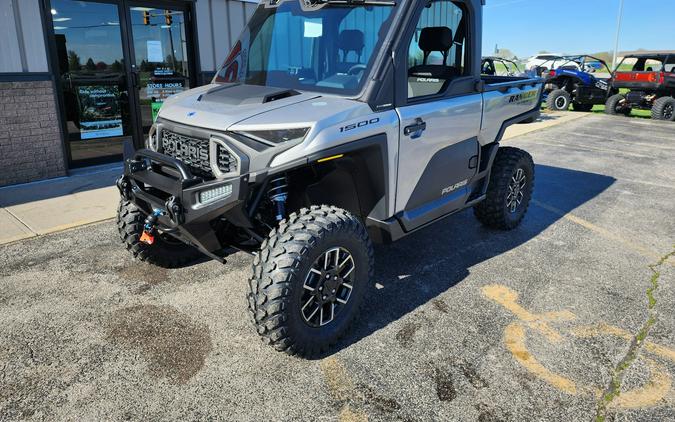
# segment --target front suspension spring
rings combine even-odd
[[[287,189],[288,185],[286,175],[271,180],[270,184],[270,188],[268,191],[268,196],[270,200],[275,204],[275,209],[276,213],[275,217],[277,221],[281,221],[285,218],[286,214],[285,206],[288,195]]]

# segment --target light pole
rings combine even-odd
[[[623,12],[624,0],[620,0],[619,5],[619,11],[618,15],[615,42],[613,55],[612,66],[612,70],[616,70],[618,49],[622,17]]]

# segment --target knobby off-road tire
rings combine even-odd
[[[253,274],[249,282],[250,290],[248,297],[249,310],[256,329],[264,342],[291,355],[314,357],[327,351],[348,329],[356,317],[369,283],[373,278],[374,258],[372,244],[365,228],[357,218],[347,211],[336,207],[323,205],[306,208],[292,214],[270,233],[263,243],[253,262]],[[317,262],[323,262],[324,253],[336,249],[349,252],[352,258],[353,269],[344,279],[350,278],[351,292],[346,302],[335,314],[334,319],[322,326],[312,326],[310,317],[311,309],[303,306],[325,306],[326,312],[330,304],[322,305],[303,298],[326,286],[325,292],[332,288],[324,278],[326,274],[316,275]],[[309,283],[316,277],[326,283],[322,285]],[[348,271],[345,263],[342,274]],[[337,293],[347,288],[340,286]],[[315,290],[309,292],[310,284]]]
[[[626,98],[621,94],[615,94],[607,99],[605,106],[605,113],[611,115],[615,115],[622,114],[626,116],[630,115],[632,109],[629,107],[623,106],[619,103]]]
[[[144,229],[145,214],[138,209],[133,203],[122,199],[118,207],[117,224],[119,234],[126,247],[132,254],[136,258],[142,261],[165,268],[176,268],[182,266],[191,262],[198,258],[201,254],[198,250],[166,235],[155,235],[155,240],[153,244],[149,245],[139,241]]]
[[[534,185],[534,166],[532,158],[527,152],[514,147],[500,147],[497,153],[490,176],[486,199],[474,207],[474,214],[481,223],[489,227],[504,230],[510,230],[518,226],[524,217],[530,202]],[[514,208],[513,204],[513,200],[517,201]]]
[[[572,101],[570,94],[566,91],[562,89],[558,89],[551,92],[548,96],[546,100],[547,108],[553,111],[567,111]]]
[[[590,112],[593,108],[593,104],[572,103],[572,108],[574,111],[581,112]]]
[[[675,121],[675,98],[671,97],[661,97],[656,100],[653,105],[651,112],[652,119],[656,120]]]

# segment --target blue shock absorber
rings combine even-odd
[[[270,200],[274,203],[275,207],[275,217],[278,222],[282,220],[286,217],[285,205],[288,195],[287,190],[288,186],[286,177],[285,175],[274,179],[270,182],[270,188],[268,191],[268,196]]]

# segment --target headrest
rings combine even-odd
[[[346,52],[353,51],[360,53],[365,45],[364,38],[364,34],[362,31],[353,29],[355,30],[344,30],[339,34],[338,41],[338,48]]]
[[[427,27],[422,29],[418,44],[420,49],[425,52],[438,51],[443,52],[450,50],[453,44],[452,30],[447,27]]]

